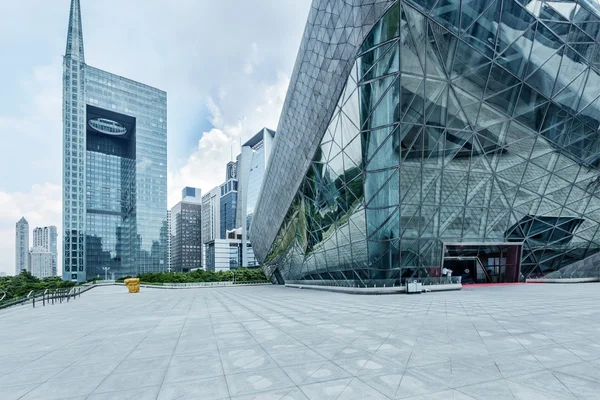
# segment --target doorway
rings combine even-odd
[[[522,243],[444,243],[443,264],[444,267],[452,270],[452,276],[462,276],[462,284],[493,283],[512,283],[520,281],[520,270],[522,247]]]

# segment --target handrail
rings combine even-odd
[[[10,307],[15,305],[24,304],[31,301],[33,307],[36,308],[36,300],[39,305],[39,300],[41,300],[43,306],[57,303],[61,303],[64,301],[69,302],[72,297],[74,299],[79,296],[84,292],[90,289],[90,287],[83,290],[79,287],[73,287],[71,288],[63,288],[47,289],[37,292],[33,290],[27,294],[13,299],[6,299],[7,295],[6,291],[2,291],[6,294],[0,299],[0,309]]]

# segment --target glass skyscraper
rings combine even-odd
[[[255,253],[268,276],[277,281],[334,281],[350,285],[397,285],[411,278],[438,277],[444,265],[473,282],[511,282],[552,273],[563,277],[586,276],[586,261],[600,252],[600,7],[596,1],[468,0],[410,0],[368,1],[314,0],[278,129],[278,134],[252,226],[252,241]]]
[[[242,146],[241,154],[239,158],[237,175],[239,180],[238,203],[238,213],[240,217],[242,232],[242,265],[248,267],[254,267],[258,266],[251,245],[250,237],[249,233],[252,222],[254,212],[262,185],[266,168],[271,151],[274,138],[275,132],[267,128],[263,128]]]
[[[227,231],[237,229],[239,220],[237,210],[238,212],[238,190],[237,167],[237,162],[232,161],[227,164],[226,171],[226,182],[220,186],[220,206],[219,210],[220,214],[220,239],[226,239]]]
[[[65,57],[63,69],[63,279],[82,281],[92,277],[104,276],[104,268],[109,268],[116,278],[146,272],[166,270],[167,236],[167,99],[164,91],[85,65],[80,5],[79,0],[72,0]]]

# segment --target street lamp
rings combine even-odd
[[[105,272],[105,281],[109,280],[107,278],[108,271],[110,270],[110,267],[102,267],[102,268]]]

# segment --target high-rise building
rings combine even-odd
[[[103,268],[109,268],[116,278],[142,273],[166,270],[167,238],[166,220],[167,200],[167,96],[165,92],[129,79],[89,66],[85,62],[80,6],[79,0],[71,0],[71,6],[66,51],[63,66],[63,279],[83,282],[89,277],[105,276]]]
[[[220,238],[220,188],[218,185],[202,197],[202,238],[204,244],[212,240]]]
[[[239,183],[238,188],[238,205],[237,212],[240,216],[242,232],[242,265],[246,267],[256,267],[258,265],[253,252],[249,235],[250,229],[255,208],[263,181],[265,171],[270,155],[275,134],[275,132],[266,128],[264,128],[255,135],[242,146],[242,150],[239,159],[237,173]]]
[[[202,198],[202,234],[201,234],[203,245],[203,267],[205,270],[207,265],[206,258],[206,245],[207,243],[220,238],[220,187],[218,186],[211,190],[205,195]]]
[[[510,282],[554,273],[562,278],[593,273],[600,249],[600,72],[599,66],[600,9],[596,1],[522,1],[490,0],[422,1],[404,0],[314,0],[286,99],[251,230],[253,248],[267,276],[278,282],[311,280],[336,281],[348,286],[397,285],[413,278],[438,278],[444,265],[471,282]]]
[[[29,270],[31,274],[39,278],[51,277],[56,275],[55,271],[56,259],[55,255],[49,251],[44,247],[34,247],[29,254]]]
[[[29,225],[26,219],[23,216],[16,224],[15,247],[15,275],[20,274],[24,270],[29,272]]]
[[[202,267],[202,248],[203,246],[201,234],[202,228],[202,203],[201,190],[196,188],[189,187],[185,187],[182,192],[182,200],[171,209],[171,242],[170,246],[171,264],[171,271],[178,272],[187,272],[193,269]]]
[[[242,266],[242,237],[241,228],[230,230],[227,231],[224,239],[216,239],[209,242],[205,245],[206,259],[206,270],[217,272],[237,269]]]
[[[237,167],[237,162],[230,161],[227,165],[226,170],[226,182],[220,186],[220,239],[225,239],[227,230],[232,230],[238,227],[237,210],[238,190]]]
[[[167,271],[171,273],[172,267],[171,253],[172,237],[171,214],[171,210],[167,210]]]
[[[47,227],[38,227],[33,230],[33,249],[37,251],[44,249],[53,255],[52,268],[51,276],[57,276],[57,228],[54,226],[49,226]]]

